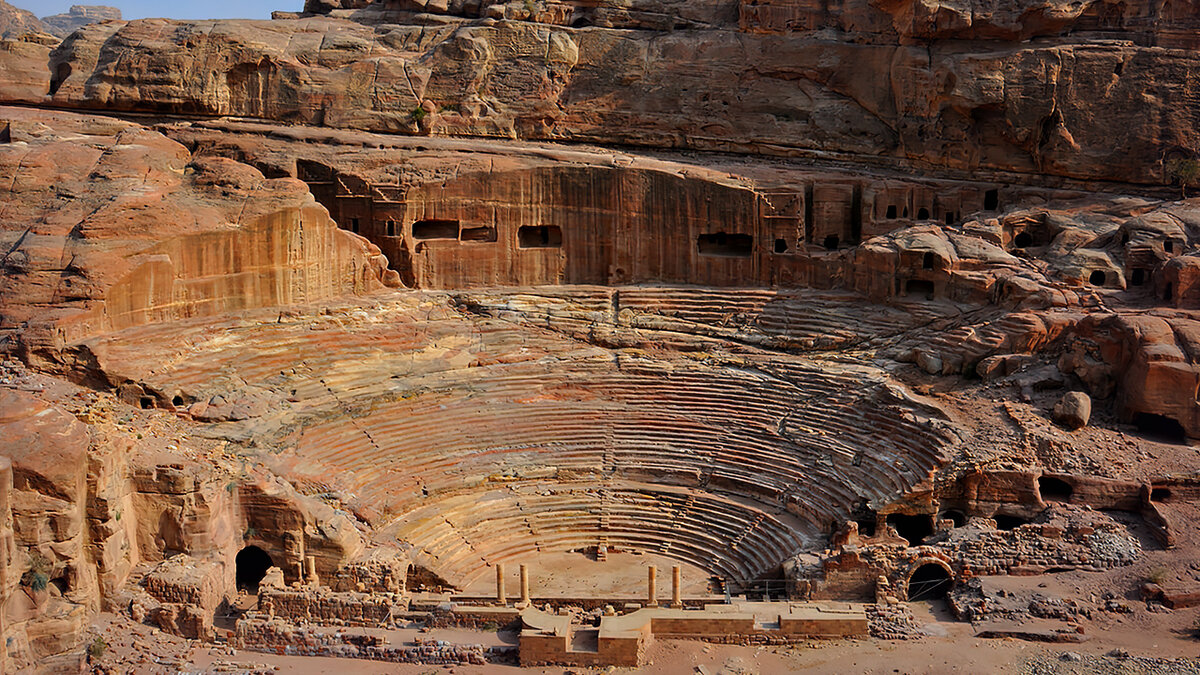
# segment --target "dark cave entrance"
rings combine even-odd
[[[933,533],[933,521],[931,515],[917,515],[889,514],[886,520],[887,524],[895,529],[898,534],[913,546],[917,546],[927,537]]]
[[[521,226],[518,231],[518,243],[520,248],[561,248],[563,243],[563,237],[561,228],[557,226]]]
[[[1017,516],[1001,514],[997,514],[993,516],[998,530],[1013,530],[1031,521],[1027,519]]]
[[[945,509],[939,516],[939,520],[950,520],[955,528],[962,527],[966,524],[967,520],[966,514],[962,511],[955,509]]]
[[[1069,502],[1073,492],[1073,486],[1061,479],[1050,476],[1043,476],[1038,479],[1039,493],[1043,502]]]
[[[698,251],[700,255],[724,257],[749,257],[753,249],[753,236],[739,233],[727,233],[722,231],[710,234],[699,235],[697,239]]]
[[[60,63],[55,70],[54,76],[50,82],[48,94],[52,96],[55,95],[62,85],[72,74],[72,66],[68,63]]]
[[[1152,440],[1165,443],[1182,444],[1186,443],[1187,435],[1182,425],[1175,419],[1162,415],[1152,413],[1138,412],[1134,418],[1134,423],[1140,433]]]
[[[459,239],[459,220],[433,219],[415,221],[411,227],[413,238],[417,240],[444,239]],[[392,224],[389,228],[390,236],[394,236],[394,221],[387,221]]]
[[[238,553],[235,559],[236,573],[236,584],[238,589],[243,589],[249,592],[257,592],[259,584],[265,576],[268,569],[272,567],[273,563],[269,555],[257,546],[247,546]]]
[[[909,279],[905,285],[905,295],[912,296],[923,296],[927,299],[933,299],[935,292],[935,285],[932,281],[919,279]]]
[[[984,210],[989,211],[996,211],[999,206],[999,194],[997,189],[986,190],[984,197]]]
[[[926,563],[917,568],[909,578],[907,592],[909,601],[942,599],[946,596],[953,584],[950,573],[945,567],[935,563]]]

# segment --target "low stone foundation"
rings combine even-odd
[[[507,647],[486,647],[482,645],[459,645],[433,640],[418,639],[415,645],[391,646],[377,636],[344,633],[332,630],[310,629],[296,627],[281,619],[247,618],[238,621],[232,644],[237,649],[285,655],[331,657],[430,665],[483,665],[489,662],[504,662],[511,660],[513,648]]]

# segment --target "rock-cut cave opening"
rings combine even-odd
[[[256,592],[260,583],[265,576],[267,571],[273,566],[273,562],[269,555],[259,547],[251,545],[244,548],[237,554],[235,560],[237,588],[252,592]]]
[[[887,524],[894,528],[898,534],[914,546],[918,545],[927,537],[933,533],[933,524],[931,516],[922,514],[916,515],[892,514],[887,517]]]
[[[1135,415],[1133,422],[1139,432],[1153,440],[1161,442],[1176,444],[1186,444],[1187,435],[1185,430],[1179,421],[1167,416],[1153,413],[1140,412]]]
[[[1073,494],[1073,486],[1061,479],[1050,476],[1043,476],[1038,478],[1038,488],[1042,501],[1047,502],[1068,502]]]

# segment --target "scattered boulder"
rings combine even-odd
[[[1091,408],[1091,398],[1083,392],[1067,392],[1054,407],[1054,419],[1061,424],[1072,430],[1076,430],[1086,426],[1090,422]]]

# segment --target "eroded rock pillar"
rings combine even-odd
[[[306,580],[309,585],[315,586],[319,585],[319,578],[317,574],[315,556],[307,556],[305,560],[306,562]]]
[[[647,607],[657,607],[657,566],[651,564],[648,568],[647,603]]]
[[[681,566],[676,565],[672,567],[672,600],[671,607],[678,609],[682,608],[682,591],[681,587],[682,583],[681,579],[682,575]]]
[[[503,563],[496,563],[496,600],[499,605],[506,605],[507,603],[504,578],[505,569]]]
[[[520,602],[522,607],[526,607],[531,604],[530,597],[528,568],[527,564],[520,564],[520,584],[521,598]]]

